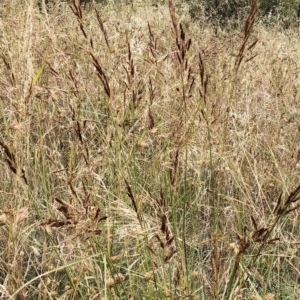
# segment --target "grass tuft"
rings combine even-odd
[[[149,1],[80,5],[79,1],[55,1],[41,10],[35,1],[3,0],[0,9],[0,127],[0,251],[0,296],[5,299],[298,299],[300,294],[299,283],[300,192],[299,179],[299,123],[300,119],[299,40],[297,29],[284,31],[277,27],[265,27],[256,21],[257,1],[253,0],[245,20],[233,29],[215,29],[202,18],[193,22],[182,4],[181,8],[172,0],[162,4],[150,5]]]

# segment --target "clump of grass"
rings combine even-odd
[[[187,15],[178,11],[174,1],[155,6],[120,3],[103,6],[94,3],[87,9],[77,2],[53,4],[41,13],[35,1],[24,2],[6,0],[1,8],[1,29],[0,110],[1,114],[0,153],[1,172],[0,205],[1,255],[0,266],[0,294],[6,299],[164,299],[168,298],[217,299],[295,298],[298,294],[299,188],[298,150],[299,145],[298,38],[296,32],[283,33],[254,23],[257,3],[253,1],[247,20],[232,31],[216,31],[204,22],[192,23]]]

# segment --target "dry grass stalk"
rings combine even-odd
[[[248,43],[252,33],[256,18],[258,7],[258,5],[257,0],[252,0],[249,13],[245,22],[244,33],[243,41],[239,50],[236,61],[235,62],[235,73],[237,73],[242,61],[244,58],[244,51],[245,53],[247,43]],[[249,46],[247,50],[251,50],[256,44],[258,40],[256,38]],[[248,60],[248,61],[255,57],[255,56],[249,59]]]
[[[299,145],[299,36],[291,31],[288,36],[274,27],[268,28],[254,22],[256,8],[254,0],[240,41],[241,24],[236,24],[239,30],[219,31],[216,35],[213,28],[202,19],[200,23],[191,22],[188,15],[173,2],[155,7],[121,2],[117,6],[93,4],[96,10],[87,10],[76,1],[70,7],[61,0],[42,13],[32,1],[4,0],[1,6],[0,63],[0,149],[1,177],[0,247],[2,254],[0,262],[1,296],[5,298],[50,299],[151,298],[161,299],[166,297],[199,299],[238,298],[248,299],[253,293],[267,298],[266,290],[278,298],[293,297],[298,294],[299,196],[299,183],[298,157],[295,151]]]

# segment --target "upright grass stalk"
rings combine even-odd
[[[175,158],[179,155],[181,148],[184,148],[184,165],[183,169],[184,193],[184,197],[187,193],[187,177],[188,155],[186,142],[184,140],[188,135],[188,120],[189,122],[188,111],[189,99],[193,90],[195,80],[194,71],[190,62],[189,51],[192,43],[192,39],[188,38],[181,22],[178,21],[175,4],[173,0],[169,0],[169,9],[175,41],[176,47],[176,62],[178,66],[178,71],[180,79],[181,95],[178,100],[180,109],[183,107],[183,114],[179,123],[183,126],[183,137],[178,136],[178,147]],[[190,268],[187,255],[187,245],[186,241],[187,225],[187,199],[183,199],[182,233],[183,248],[186,282],[189,282],[189,268]]]
[[[1,5],[0,64],[0,176],[0,249],[4,256],[0,260],[1,296],[8,299],[101,299],[250,299],[253,292],[265,300],[267,291],[276,293],[275,298],[294,298],[299,291],[297,257],[299,202],[299,187],[272,205],[282,186],[298,186],[298,153],[293,157],[298,141],[298,40],[296,33],[289,32],[289,36],[257,25],[257,34],[268,37],[258,44],[252,35],[254,18],[249,16],[241,42],[235,32],[225,30],[216,36],[209,24],[192,22],[177,10],[174,1],[155,7],[135,2],[103,5],[93,2],[94,11],[88,10],[76,0],[69,6],[62,0],[40,13],[36,1],[3,0]],[[260,56],[253,60],[253,48],[260,50]],[[237,49],[237,55],[232,61],[230,49]],[[264,148],[265,142],[271,150],[272,155]],[[26,19],[26,10],[32,15]]]
[[[232,108],[232,102],[234,98],[237,81],[238,72],[243,61],[245,61],[245,57],[246,51],[249,51],[253,49],[258,41],[255,37],[254,40],[250,41],[251,36],[253,31],[256,19],[258,8],[258,0],[251,0],[250,6],[250,10],[246,19],[244,27],[243,38],[242,42],[240,46],[239,51],[236,57],[234,65],[232,79],[231,86],[227,101],[226,114],[223,135],[223,148],[227,148],[228,129],[228,125],[230,116],[230,112]],[[257,55],[254,55],[249,58],[247,58],[246,62],[250,61]]]

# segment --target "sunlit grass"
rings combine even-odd
[[[0,226],[0,294],[5,299],[186,299],[296,299],[300,292],[299,285],[299,149],[299,69],[300,65],[298,32],[267,28],[254,22],[255,10],[248,16],[248,27],[244,32],[244,24],[234,30],[217,30],[202,20],[193,23],[184,8],[176,9],[172,0],[163,5],[153,6],[147,3],[81,7],[60,2],[41,12],[33,1],[10,1],[1,3],[0,36],[0,113],[1,122],[0,141]]]

